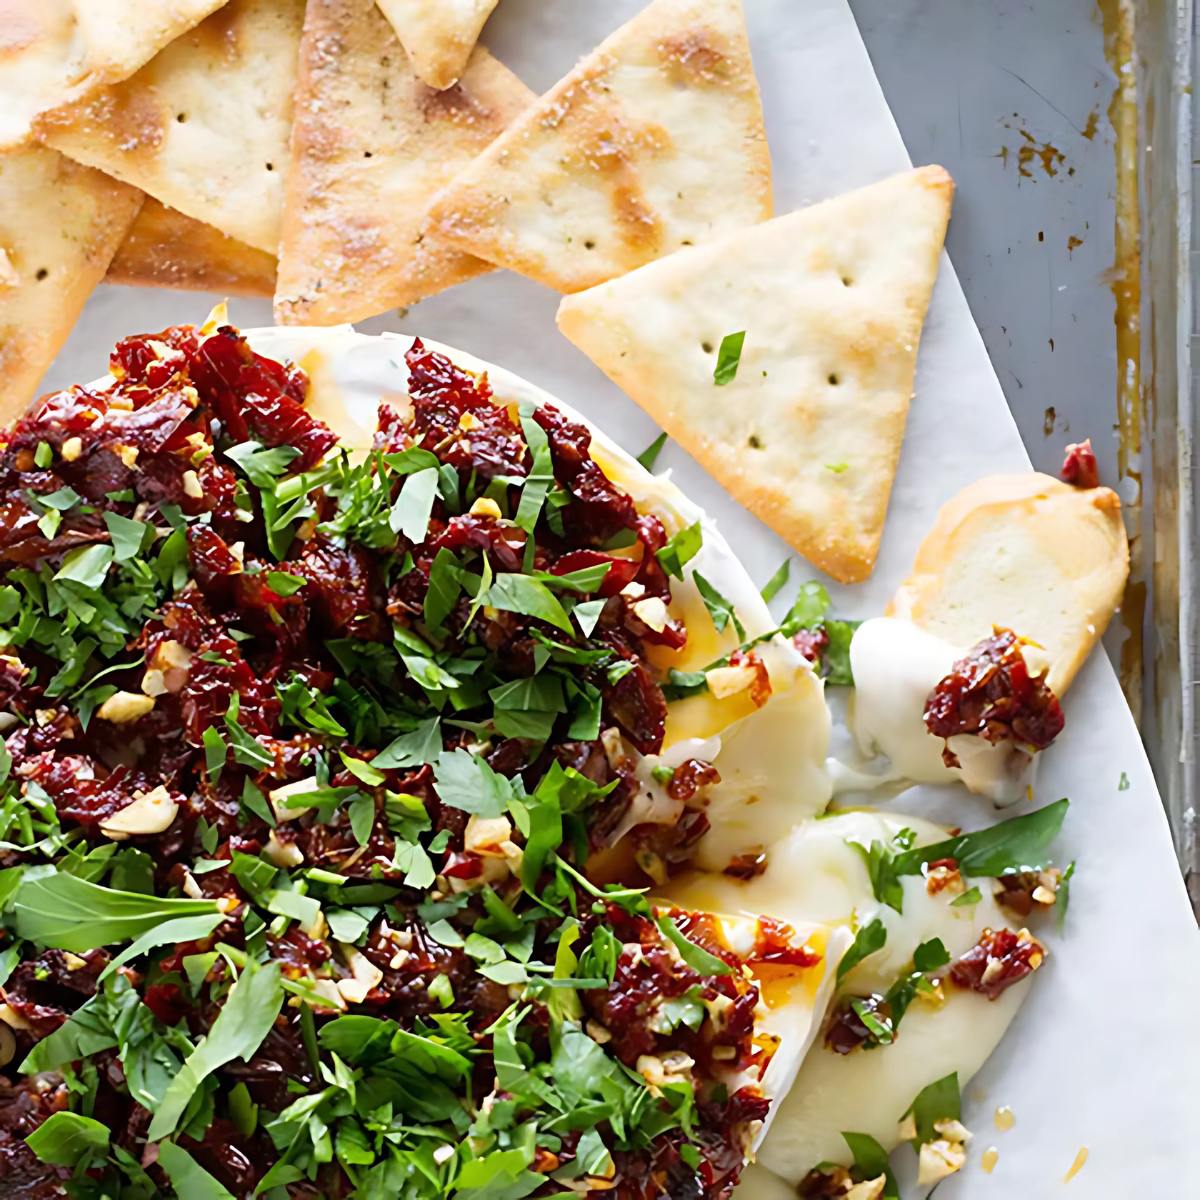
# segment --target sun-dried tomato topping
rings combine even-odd
[[[823,625],[812,629],[802,629],[795,634],[792,639],[794,645],[804,658],[815,665],[820,663],[824,650],[828,647],[830,639],[826,630]]]
[[[685,802],[691,801],[702,788],[712,786],[721,781],[719,773],[713,764],[702,759],[690,758],[676,767],[666,786],[667,793],[673,799]]]
[[[856,1001],[869,1013],[884,1021],[890,1020],[890,1009],[882,996],[873,995],[863,998],[846,996],[840,999],[827,1024],[825,1034],[825,1045],[834,1052],[843,1056],[863,1046],[874,1041],[875,1035],[852,1005]]]
[[[925,725],[933,735],[945,739],[960,735],[977,735],[993,745],[1006,740],[1033,751],[1045,749],[1063,729],[1064,718],[1059,702],[1045,681],[1045,675],[1032,676],[1019,647],[1019,640],[1011,630],[999,630],[976,645],[934,688],[927,701],[924,714]],[[942,754],[947,766],[958,766],[957,758],[947,745]]]
[[[954,962],[949,971],[949,978],[958,986],[986,996],[990,1000],[995,1000],[1008,988],[1038,969],[1044,960],[1045,951],[1041,944],[1025,932],[1019,934],[1004,928],[999,930],[985,929],[976,945]]]
[[[768,855],[764,852],[738,854],[734,857],[724,869],[723,873],[733,878],[747,880],[758,877],[766,871],[768,864]]]
[[[1099,472],[1096,458],[1089,438],[1080,443],[1069,444],[1066,449],[1064,462],[1060,472],[1060,477],[1064,482],[1080,488],[1093,488],[1099,486]]]

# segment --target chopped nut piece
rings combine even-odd
[[[293,842],[282,842],[277,839],[276,833],[272,832],[263,850],[264,856],[275,866],[281,868],[294,868],[304,863],[304,856],[299,846]]]
[[[881,1175],[875,1179],[863,1181],[851,1187],[845,1194],[844,1200],[879,1200],[883,1196],[886,1185],[886,1175]]]
[[[638,619],[650,629],[656,632],[663,632],[669,621],[669,615],[665,602],[659,597],[647,597],[637,601],[633,605],[633,612]]]
[[[753,687],[756,677],[756,671],[752,664],[713,668],[704,675],[710,691],[716,699],[724,699]]]
[[[190,469],[183,472],[182,479],[183,490],[186,495],[194,499],[202,499],[204,494],[203,488],[196,471]]]
[[[114,444],[111,448],[120,460],[128,469],[133,470],[136,466],[139,455],[139,451],[137,447],[121,444]]]
[[[381,983],[384,977],[382,971],[363,954],[351,946],[339,943],[339,948],[346,963],[352,973],[352,978],[339,980],[337,986],[339,993],[349,1003],[362,1003],[368,994]]]
[[[118,724],[130,723],[143,717],[154,708],[155,702],[153,696],[123,691],[118,691],[100,705],[95,714],[99,719]]]
[[[503,843],[511,843],[512,825],[506,817],[482,817],[472,813],[466,825],[463,844],[466,851],[486,857],[505,857]]]

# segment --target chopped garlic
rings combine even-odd
[[[280,842],[273,830],[263,850],[264,856],[274,865],[279,868],[296,868],[304,862],[304,856],[298,845],[293,842]]]
[[[117,724],[129,723],[139,719],[154,709],[155,701],[153,696],[122,691],[118,691],[102,703],[96,711],[96,717]]]
[[[886,1175],[881,1175],[875,1179],[863,1181],[853,1186],[844,1196],[844,1200],[879,1200],[883,1196],[886,1185]]]
[[[73,436],[64,440],[60,448],[61,457],[67,462],[73,462],[81,458],[83,447],[82,439],[78,436]]]
[[[113,840],[119,840],[132,835],[149,835],[162,833],[173,823],[178,812],[178,803],[164,786],[160,785],[148,792],[137,794],[132,802],[101,822],[100,829],[103,834]]]
[[[659,597],[649,597],[636,601],[633,605],[633,611],[637,618],[650,629],[656,632],[662,632],[667,626],[669,619],[669,615],[665,602]]]
[[[507,857],[502,844],[511,842],[512,826],[508,819],[502,816],[492,818],[471,814],[464,832],[464,849],[469,852],[489,857]]]
[[[705,676],[708,687],[713,696],[718,699],[723,699],[749,689],[754,683],[756,678],[756,669],[751,663],[714,668],[706,672]]]
[[[943,1139],[939,1139],[932,1142],[922,1144],[919,1153],[919,1164],[918,1183],[922,1185],[936,1184],[960,1170],[966,1163],[966,1152],[962,1144]]]
[[[502,517],[501,509],[495,500],[487,497],[479,497],[472,505],[469,511],[469,515],[489,517],[498,520]]]
[[[368,994],[381,983],[384,977],[382,971],[363,954],[351,946],[339,942],[339,948],[345,961],[352,973],[352,978],[339,980],[337,986],[339,993],[349,1003],[362,1003]]]
[[[183,472],[182,479],[183,490],[186,495],[194,499],[202,499],[204,494],[203,487],[195,470],[190,469]]]

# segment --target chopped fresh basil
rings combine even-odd
[[[659,456],[668,439],[668,435],[662,431],[637,457],[637,461],[648,471],[653,471]]]
[[[950,904],[953,907],[968,907],[979,903],[982,899],[982,895],[981,891],[977,886],[973,886],[951,901]]]
[[[851,970],[865,958],[883,948],[887,940],[887,930],[880,918],[876,918],[859,928],[851,945],[838,963],[836,977],[839,984]]]
[[[724,597],[699,571],[694,571],[693,578],[705,606],[718,633],[723,632],[731,620],[739,638],[745,639],[745,630],[731,602]]]
[[[656,554],[657,559],[667,573],[679,579],[683,579],[683,568],[701,549],[703,537],[701,522],[697,522],[678,531]]]
[[[746,335],[744,330],[739,332],[727,334],[723,337],[719,347],[717,361],[713,374],[713,381],[716,386],[723,386],[729,383],[736,377]]]
[[[917,1095],[909,1108],[899,1119],[912,1114],[917,1130],[916,1146],[935,1140],[938,1136],[935,1126],[936,1122],[961,1119],[961,1099],[957,1073],[953,1073],[930,1084]]]
[[[761,597],[765,603],[770,603],[774,598],[787,584],[790,578],[791,558],[784,560],[761,590]]]

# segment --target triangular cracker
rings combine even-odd
[[[38,126],[45,141],[69,156],[129,182],[173,208],[271,254],[277,249],[297,53],[303,16],[303,0],[234,0],[176,41],[129,80],[97,92],[81,104],[47,115]]]
[[[675,250],[765,219],[771,215],[770,158],[740,0],[658,0],[602,43],[455,180],[435,203],[429,229],[466,251],[566,292],[582,290]]]
[[[445,89],[462,77],[469,57],[489,16],[499,0],[378,0],[378,4],[393,27],[410,59],[414,72],[427,85],[439,90]]]
[[[138,191],[42,147],[28,147],[0,154],[0,247],[4,268],[0,275],[0,422],[7,423],[27,407],[41,378],[67,338],[79,314],[134,219],[143,198]]]
[[[171,209],[148,197],[109,267],[106,281],[113,283],[192,290],[250,296],[271,296],[275,286],[276,262],[273,256],[229,237],[214,228]]]
[[[948,221],[954,183],[942,168],[929,165],[668,258],[561,303],[558,326],[741,502],[815,564],[840,581],[857,581],[869,576],[876,558],[911,398],[919,342]],[[735,379],[719,387],[713,377],[725,336],[745,332]]]
[[[36,115],[85,95],[94,88],[129,77],[161,49],[222,5],[226,0],[126,0],[2,0],[0,8],[0,147],[16,145],[27,140]]]
[[[418,80],[375,0],[309,0],[298,79],[276,301],[276,319],[281,323],[331,324],[359,319],[414,302],[492,267],[421,233],[422,220],[435,193],[533,101],[533,94],[481,46],[476,49],[459,84],[437,92]]]

